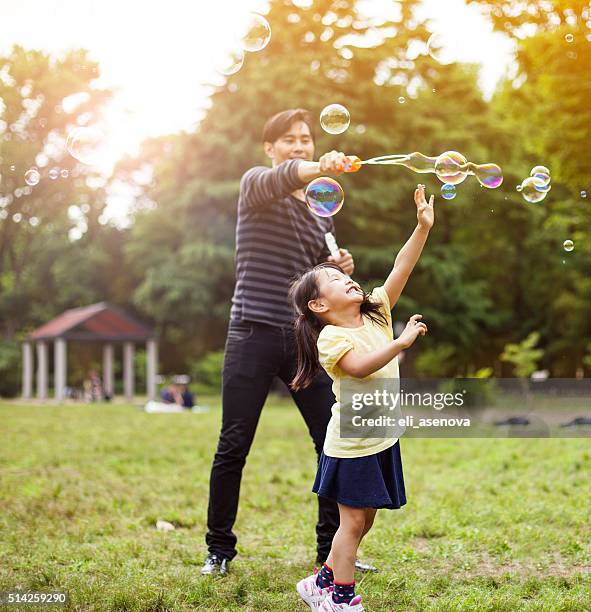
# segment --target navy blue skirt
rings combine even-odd
[[[406,504],[406,499],[399,440],[393,446],[376,454],[355,458],[333,458],[321,453],[315,481],[312,490],[320,496],[325,497],[344,505],[361,508],[379,508],[396,509]]]

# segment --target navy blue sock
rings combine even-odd
[[[324,589],[333,584],[334,578],[333,570],[324,562],[316,580],[316,585],[320,588]]]
[[[334,589],[332,594],[333,602],[338,604],[343,603],[348,604],[355,596],[355,582],[345,584],[334,582]]]

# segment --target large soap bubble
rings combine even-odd
[[[548,192],[539,190],[540,187],[544,187],[541,180],[535,177],[530,176],[525,179],[524,180],[521,185],[521,194],[527,202],[534,203],[538,203],[545,199]]]
[[[437,62],[444,65],[450,64],[458,60],[459,56],[458,41],[454,38],[452,34],[445,31],[431,33],[427,43],[427,53]]]
[[[503,181],[502,169],[498,165],[491,163],[487,164],[469,164],[472,172],[474,174],[481,185],[487,188],[492,189],[499,187]]]
[[[256,52],[265,48],[271,39],[271,29],[269,23],[262,15],[255,13],[250,13],[241,36],[241,43],[244,50],[251,52]]]
[[[96,165],[104,161],[106,152],[106,143],[104,135],[101,131],[95,128],[87,127],[74,128],[69,134],[66,143],[66,148],[70,154],[79,161],[88,165]]]
[[[344,192],[340,184],[334,179],[327,177],[319,177],[308,184],[305,194],[306,202],[311,211],[315,214],[321,217],[329,217],[335,215],[341,208],[344,202]]]
[[[216,61],[215,68],[217,72],[225,76],[230,76],[238,72],[242,66],[245,58],[244,52],[242,49],[234,48],[228,51],[227,51]]]
[[[447,151],[439,156],[435,162],[435,172],[437,176],[443,183],[455,185],[464,181],[468,175],[467,168],[467,160],[463,155],[455,151]]]
[[[531,169],[530,176],[538,178],[543,184],[542,186],[544,187],[549,184],[551,180],[550,171],[547,167],[539,165]]]
[[[321,111],[320,118],[320,124],[325,131],[330,134],[340,134],[348,129],[350,122],[350,114],[346,107],[340,104],[330,104]]]

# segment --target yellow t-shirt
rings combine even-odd
[[[372,291],[370,299],[382,304],[382,311],[387,319],[387,326],[380,325],[364,315],[362,326],[357,328],[346,328],[327,324],[320,333],[317,342],[319,361],[333,381],[332,389],[337,402],[332,406],[332,416],[328,425],[324,447],[324,454],[331,457],[346,458],[362,457],[378,453],[394,445],[398,438],[340,438],[340,382],[346,378],[351,378],[335,364],[351,349],[364,353],[372,352],[392,342],[393,336],[390,302],[385,288],[381,286]],[[366,378],[357,380],[367,381],[373,378],[399,379],[398,357],[396,357],[384,367]]]

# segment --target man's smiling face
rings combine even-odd
[[[265,142],[264,145],[265,152],[272,161],[274,167],[289,159],[301,159],[309,161],[313,161],[315,147],[313,139],[308,126],[304,121],[295,121],[286,132],[273,143]]]

